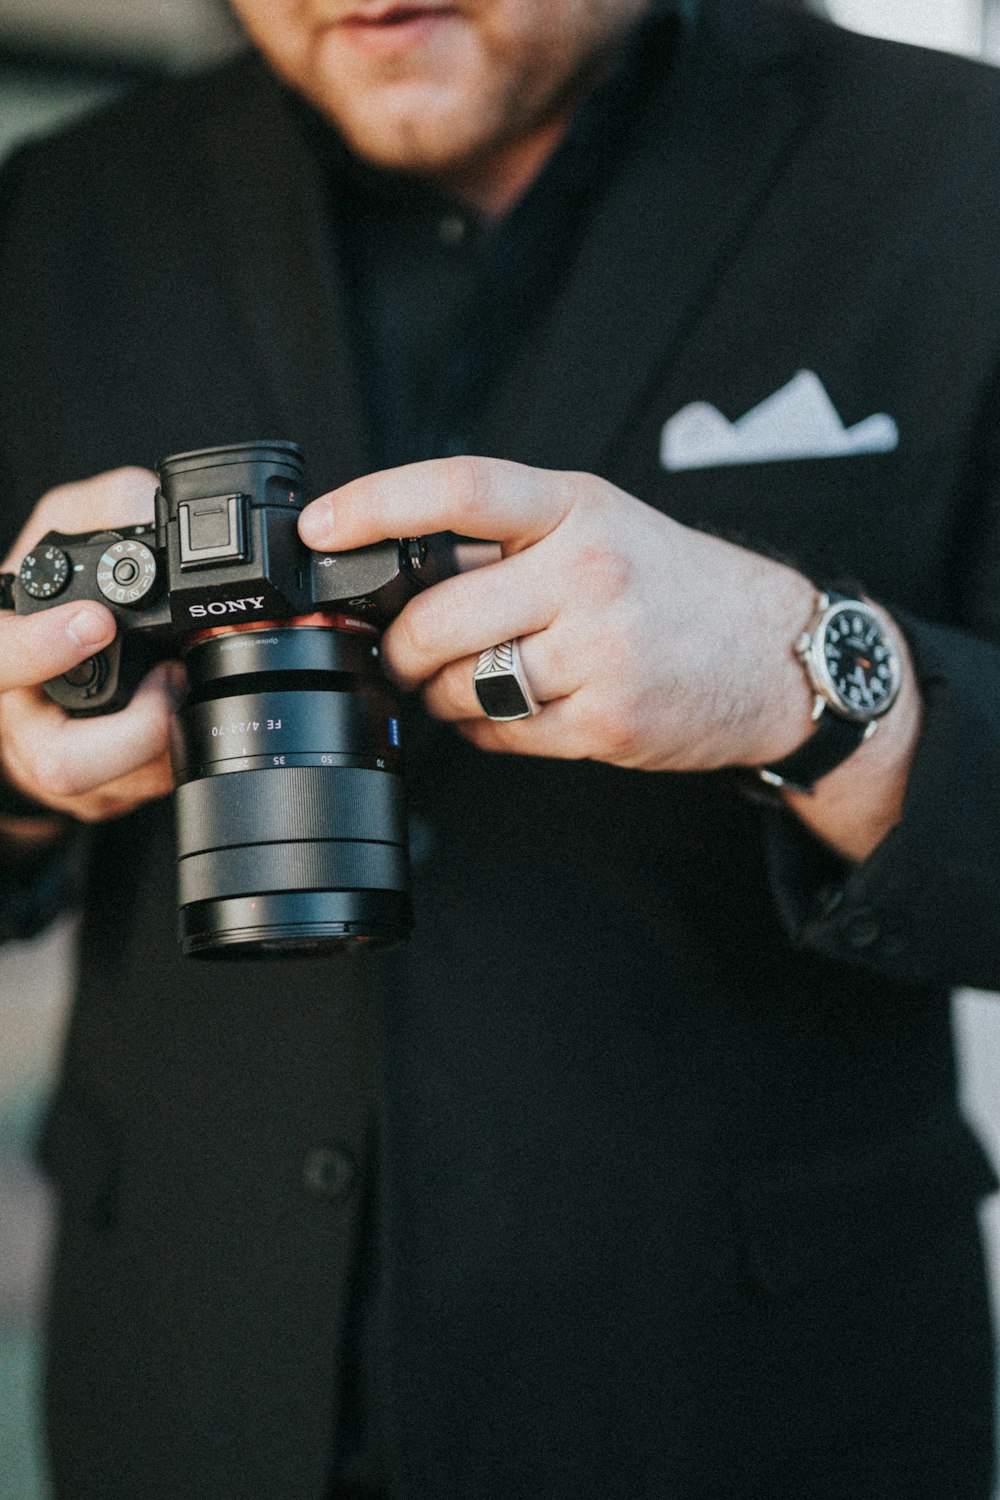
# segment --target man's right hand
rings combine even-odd
[[[173,780],[168,753],[170,719],[183,688],[184,674],[179,662],[164,662],[150,673],[126,709],[88,719],[71,719],[42,692],[41,683],[85,661],[113,640],[117,629],[112,613],[103,605],[90,601],[61,605],[26,617],[0,611],[0,774],[17,789],[55,812],[90,823],[114,818],[172,790]],[[28,550],[50,529],[71,533],[151,521],[156,475],[130,467],[53,490],[40,501],[2,566],[16,572]],[[16,820],[4,820],[7,832],[17,834]]]

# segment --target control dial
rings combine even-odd
[[[35,548],[23,559],[19,574],[19,584],[32,599],[49,599],[55,597],[65,588],[70,576],[70,565],[68,556],[60,547],[49,544]]]
[[[127,606],[139,603],[148,593],[156,580],[157,566],[155,556],[142,542],[122,538],[107,548],[99,560],[97,571],[97,583],[102,594],[112,603]]]
[[[98,654],[87,659],[62,675],[62,680],[88,697],[94,696],[105,683],[108,673],[107,664],[102,654]]]

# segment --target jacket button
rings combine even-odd
[[[340,1201],[346,1198],[352,1190],[356,1174],[356,1166],[353,1156],[345,1147],[337,1145],[315,1147],[306,1153],[303,1165],[303,1183],[306,1190],[311,1196],[329,1201]]]
[[[863,951],[874,946],[882,936],[882,926],[874,912],[867,908],[860,908],[844,919],[841,928],[843,940],[850,949],[857,951]]]

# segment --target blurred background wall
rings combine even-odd
[[[39,1318],[51,1213],[45,1189],[31,1166],[31,1144],[55,1065],[71,981],[74,928],[70,918],[38,942],[0,951],[0,1500],[44,1500],[46,1490],[35,1416]],[[49,128],[111,95],[159,74],[213,60],[237,44],[237,33],[222,0],[0,0],[0,155],[26,135]],[[1000,0],[816,0],[811,7],[856,30],[1000,61]],[[1000,997],[968,992],[959,999],[956,1014],[967,1106],[1000,1162]],[[1000,1289],[1000,1202],[985,1210],[984,1225]]]

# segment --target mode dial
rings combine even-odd
[[[97,580],[99,589],[108,600],[119,605],[130,605],[139,602],[149,591],[155,582],[157,569],[155,555],[143,543],[122,538],[108,548],[98,561]]]
[[[49,543],[35,549],[24,558],[19,573],[19,584],[29,596],[35,599],[47,599],[55,597],[65,588],[70,576],[70,565],[68,555],[60,548]]]

